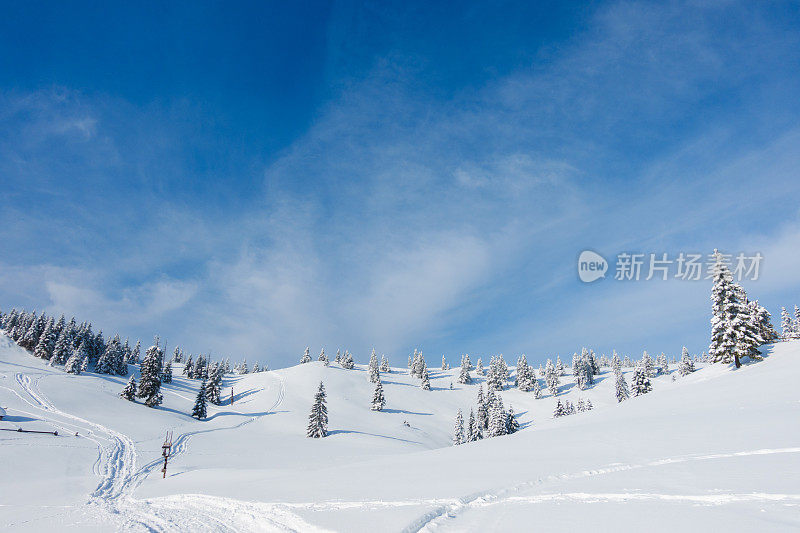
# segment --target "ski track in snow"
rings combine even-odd
[[[606,467],[567,474],[553,475],[507,487],[472,494],[443,505],[419,517],[404,529],[404,533],[430,532],[468,510],[503,503],[540,503],[548,501],[568,500],[590,502],[642,500],[663,500],[688,501],[718,505],[740,501],[773,501],[800,502],[800,495],[756,493],[746,494],[678,495],[636,493],[608,494],[573,493],[524,496],[513,496],[512,494],[550,482],[565,481],[649,467],[688,462],[761,455],[792,453],[800,453],[800,447],[788,447],[790,448],[764,449],[726,453],[686,455],[660,459],[638,464],[614,464]]]
[[[77,430],[79,436],[95,443],[98,448],[98,454],[91,471],[101,476],[101,480],[89,497],[87,504],[94,511],[95,519],[103,521],[111,518],[120,530],[165,531],[180,531],[195,530],[227,532],[250,531],[325,531],[309,524],[290,510],[293,506],[277,503],[248,502],[205,495],[181,495],[139,500],[133,498],[132,493],[163,461],[159,457],[136,470],[137,455],[134,443],[128,436],[102,425],[65,412],[57,408],[39,388],[39,381],[48,374],[30,374],[16,372],[15,381],[23,394],[11,387],[2,386],[39,412],[17,411],[43,420],[63,431],[62,435],[70,435]],[[202,433],[238,428],[253,422],[263,415],[255,415],[233,426],[200,430],[182,433],[175,439],[172,460],[185,453],[192,436]],[[273,374],[279,381],[279,390],[275,401],[266,412],[274,412],[285,398],[285,380],[278,374]],[[63,511],[47,518],[66,514],[75,509],[66,505]],[[93,521],[88,516],[81,521]],[[7,524],[7,529],[18,524]]]

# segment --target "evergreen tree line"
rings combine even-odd
[[[800,338],[800,308],[796,304],[794,307],[794,319],[790,316],[785,307],[781,307],[781,327],[782,331],[781,336],[781,340],[791,340]]]

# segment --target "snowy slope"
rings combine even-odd
[[[9,411],[0,428],[59,429],[60,436],[0,432],[0,452],[6,475],[0,477],[0,529],[40,531],[57,526],[70,530],[337,530],[341,531],[496,530],[570,530],[590,524],[594,530],[665,530],[709,524],[734,531],[797,529],[800,525],[800,399],[794,381],[800,370],[800,342],[776,344],[765,361],[734,371],[717,365],[673,381],[670,375],[655,379],[653,393],[617,405],[613,395],[613,375],[603,374],[591,390],[579,392],[565,376],[561,398],[591,398],[596,410],[552,420],[555,399],[512,390],[501,393],[505,404],[514,406],[525,429],[516,434],[457,447],[449,446],[456,409],[467,411],[475,404],[477,385],[457,385],[457,370],[432,372],[433,390],[424,392],[404,368],[383,376],[387,407],[383,413],[368,410],[373,388],[363,367],[350,371],[317,363],[227,379],[237,398],[233,405],[209,406],[209,419],[200,423],[188,416],[199,382],[176,377],[172,385],[164,385],[164,405],[155,411],[117,398],[126,379],[88,374],[73,376],[51,369],[0,335],[0,405]],[[322,380],[328,391],[331,436],[320,440],[304,438],[306,419],[316,386]],[[160,444],[167,429],[174,431],[177,454],[171,461],[166,480],[160,478]]]

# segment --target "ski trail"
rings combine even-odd
[[[565,481],[602,475],[618,472],[671,464],[758,455],[765,455],[791,453],[800,453],[800,446],[774,449],[762,449],[736,452],[695,455],[686,455],[660,459],[638,464],[615,464],[600,468],[565,474],[553,475],[507,487],[475,493],[459,498],[451,503],[440,506],[416,519],[404,529],[404,533],[414,533],[424,531],[431,531],[449,519],[455,518],[466,510],[508,501],[525,501],[519,499],[513,500],[511,494],[550,482],[559,481]]]
[[[91,520],[92,515],[102,524],[108,525],[109,518],[119,530],[178,532],[196,530],[219,532],[258,531],[326,531],[310,524],[294,513],[291,506],[275,503],[248,502],[203,495],[176,495],[153,499],[137,500],[132,495],[134,491],[155,468],[161,464],[161,458],[151,461],[140,470],[136,470],[137,457],[135,445],[129,437],[103,425],[68,413],[55,406],[39,387],[39,381],[48,374],[34,375],[16,372],[15,382],[22,392],[3,386],[39,413],[17,410],[43,420],[56,427],[68,432],[78,429],[81,437],[89,439],[98,446],[98,456],[91,469],[102,477],[85,504],[94,512],[90,515],[81,512],[82,520]],[[186,452],[191,437],[201,433],[233,429],[250,423],[264,415],[255,415],[235,425],[183,433],[174,442],[177,457]],[[285,399],[285,381],[279,374],[273,374],[280,381],[277,397],[267,412],[274,412]]]

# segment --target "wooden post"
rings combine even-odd
[[[168,431],[166,435],[164,443],[162,446],[162,455],[164,459],[164,464],[162,470],[163,475],[161,479],[165,479],[166,475],[167,467],[168,463],[168,459],[171,455],[172,439],[172,432]]]
[[[231,405],[233,405],[234,401],[234,391],[232,386],[231,388]]]

